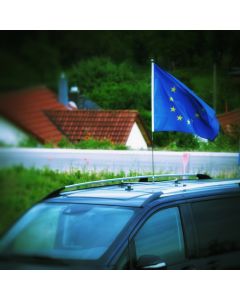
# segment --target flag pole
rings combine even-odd
[[[154,134],[154,59],[151,59],[151,100],[152,118],[152,141],[151,139],[152,147],[152,167],[153,181],[154,183],[155,177],[154,179],[155,174],[154,165]]]

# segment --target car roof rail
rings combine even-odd
[[[176,192],[190,191],[198,188],[201,187],[201,188],[206,187],[212,187],[216,186],[237,184],[240,188],[240,179],[235,179],[237,180],[230,180],[213,182],[201,183],[201,185],[197,184],[192,185],[188,186],[185,185],[180,187],[169,188],[166,190],[161,191],[153,194],[145,200],[141,206],[142,207],[158,199],[163,195],[167,195]]]
[[[190,191],[198,188],[223,186],[237,184],[239,188],[240,186],[240,177],[239,179],[227,180],[222,180],[211,182],[205,182],[200,184],[192,184],[188,186],[187,185],[170,188],[169,188],[161,193],[165,194],[170,194],[175,192],[186,191]]]
[[[101,184],[107,183],[116,182],[124,183],[133,180],[137,180],[138,178],[140,182],[146,182],[146,179],[152,179],[152,182],[155,182],[155,179],[163,178],[168,177],[175,177],[173,178],[179,177],[183,177],[181,178],[186,179],[189,177],[196,177],[196,174],[161,174],[159,175],[149,175],[135,176],[118,178],[106,179],[94,181],[79,183],[74,184],[65,186],[65,189],[79,187],[88,185]]]
[[[44,196],[43,200],[49,199],[47,198],[59,196],[61,192],[68,189],[72,189],[84,187],[99,187],[107,183],[113,183],[120,182],[120,184],[126,184],[129,182],[127,181],[135,180],[139,180],[139,182],[150,182],[147,180],[151,179],[153,183],[154,183],[156,179],[164,178],[167,177],[171,178],[172,176],[176,181],[181,180],[185,180],[190,178],[188,177],[196,177],[199,179],[203,179],[198,176],[202,174],[197,174],[189,173],[185,174],[179,173],[181,174],[160,174],[154,175],[156,174],[138,176],[134,176],[118,178],[106,179],[94,181],[85,182],[68,185],[59,188],[49,194],[45,197]]]

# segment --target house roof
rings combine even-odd
[[[237,109],[229,112],[228,112],[221,114],[220,114],[217,116],[223,130],[228,133],[234,133],[235,131],[235,127],[239,126],[240,124],[240,108]]]
[[[56,128],[48,118],[44,112],[44,110],[57,110],[59,111],[67,109],[63,105],[57,102],[57,97],[52,91],[45,87],[38,87],[34,88],[28,89],[12,92],[0,95],[0,114],[2,115],[15,124],[20,128],[31,134],[35,137],[41,142],[57,142],[63,137],[61,132]]]
[[[56,126],[70,141],[75,142],[91,137],[95,139],[108,139],[117,144],[126,144],[127,141],[132,128],[135,122],[137,123],[148,145],[150,145],[150,139],[142,121],[141,120],[137,111],[131,110],[89,110],[65,111],[47,110],[46,114]]]

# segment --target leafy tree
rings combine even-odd
[[[110,58],[100,58],[96,57],[88,60],[82,61],[75,65],[68,71],[69,83],[76,84],[80,87],[80,91],[104,108],[107,109],[142,109],[140,108],[150,109],[150,72],[149,74],[144,70],[140,73],[139,68],[127,62],[115,63]]]

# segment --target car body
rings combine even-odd
[[[240,179],[226,180],[214,180],[199,174],[196,180],[174,175],[172,180],[160,180],[162,175],[156,176],[150,175],[77,184],[58,189],[30,209],[10,228],[2,238],[0,244],[0,269],[7,269],[146,269],[240,269]]]

